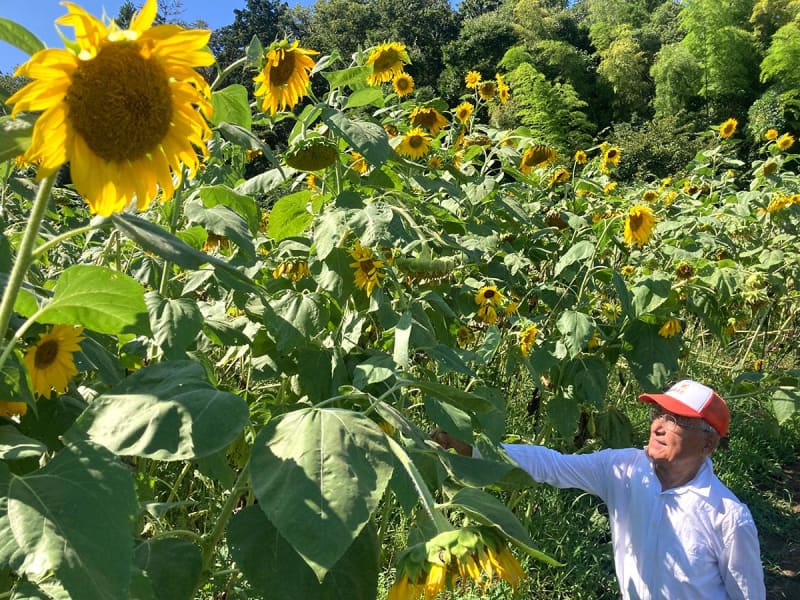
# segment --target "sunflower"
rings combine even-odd
[[[510,89],[508,85],[503,85],[499,86],[498,85],[497,94],[501,104],[506,104],[510,99]]]
[[[414,127],[422,127],[428,130],[432,135],[436,135],[441,129],[450,122],[436,108],[430,107],[415,107],[408,118]]]
[[[542,144],[529,147],[523,154],[520,165],[520,170],[527,176],[533,169],[554,162],[557,157],[557,153],[554,148]]]
[[[381,283],[380,279],[386,276],[381,270],[385,264],[382,261],[374,259],[372,251],[368,248],[364,248],[358,240],[350,254],[356,262],[350,263],[350,267],[355,268],[355,285],[359,288],[365,290],[367,296],[370,296],[375,286],[380,287]]]
[[[479,97],[485,101],[489,101],[493,99],[497,91],[497,84],[493,81],[485,81],[480,83],[477,87]]]
[[[386,131],[387,135],[390,139],[396,137],[398,134],[398,129],[392,124],[387,123],[383,125],[384,130]]]
[[[778,138],[776,142],[777,147],[782,151],[786,151],[790,149],[793,145],[795,141],[794,137],[787,133],[785,133]]]
[[[409,131],[403,136],[401,141],[397,148],[397,152],[402,155],[407,156],[413,159],[417,159],[426,155],[430,149],[430,137],[426,132],[419,128],[414,128]]]
[[[358,174],[363,175],[367,173],[369,169],[369,165],[364,157],[359,153],[354,151],[350,151],[350,156],[352,160],[350,167]]]
[[[307,261],[301,260],[297,260],[295,261],[288,261],[280,263],[273,271],[273,278],[277,279],[281,277],[285,277],[294,283],[305,277],[310,275],[310,269]]]
[[[473,113],[474,109],[474,104],[465,101],[456,108],[454,113],[457,120],[464,124],[468,122]]]
[[[29,348],[24,357],[24,362],[29,372],[34,392],[45,397],[49,397],[53,388],[58,394],[66,391],[70,379],[79,373],[74,363],[74,353],[80,351],[79,342],[84,339],[81,335],[84,327],[74,327],[70,325],[61,324],[55,326],[49,331],[40,335],[38,342]]]
[[[765,139],[770,141],[775,140],[778,136],[778,131],[775,129],[771,128],[766,131],[764,135]]]
[[[630,246],[637,245],[640,247],[644,246],[651,238],[657,220],[649,206],[637,205],[631,208],[625,220],[624,229],[624,240]]]
[[[495,323],[497,319],[497,312],[495,308],[492,304],[488,303],[480,306],[477,311],[477,318],[487,324],[491,325]]]
[[[123,31],[113,20],[106,24],[92,16],[75,4],[66,1],[67,13],[55,22],[75,29],[76,39],[65,49],[47,49],[37,52],[15,72],[14,76],[34,79],[8,99],[15,115],[22,111],[41,112],[35,124],[31,144],[24,156],[25,162],[39,165],[38,178],[53,175],[64,162],[70,162],[73,183],[93,212],[105,216],[124,210],[136,198],[138,208],[145,209],[162,187],[164,201],[172,197],[176,180],[181,181],[184,165],[192,177],[200,165],[194,147],[206,154],[205,142],[210,136],[210,128],[195,106],[208,117],[212,111],[209,86],[193,68],[212,65],[215,57],[205,49],[210,35],[209,30],[186,30],[174,25],[151,26],[156,16],[156,0],[147,0],[132,20],[129,29]]]
[[[574,162],[577,164],[582,165],[587,162],[587,156],[585,150],[577,150],[574,155]]]
[[[268,112],[273,115],[279,110],[292,110],[302,97],[307,96],[310,79],[309,72],[314,68],[315,64],[311,56],[318,54],[315,50],[300,48],[297,40],[291,43],[284,39],[271,45],[267,52],[264,66],[261,72],[253,79],[258,85],[253,93],[257,97],[262,97],[262,111]]]
[[[603,189],[604,193],[604,194],[609,195],[615,191],[619,183],[615,181],[611,181],[605,185]]]
[[[420,584],[412,583],[409,579],[408,575],[404,574],[398,579],[397,579],[388,592],[386,600],[417,600],[425,590],[425,586]]]
[[[520,333],[519,343],[522,354],[527,357],[535,342],[538,334],[538,328],[535,324],[531,324]]]
[[[469,71],[465,77],[465,84],[468,89],[473,89],[477,88],[478,84],[481,82],[482,78],[480,73],[476,71]]]
[[[730,118],[719,126],[719,136],[725,139],[732,137],[736,130],[738,123],[737,119]]]
[[[570,173],[567,169],[563,168],[557,168],[553,173],[550,178],[549,183],[549,188],[559,184],[564,183],[570,179]]]
[[[658,199],[658,192],[654,190],[646,190],[642,196],[642,202],[652,203]]]
[[[658,335],[665,338],[670,338],[681,332],[682,328],[680,322],[675,319],[670,319],[662,325],[658,332]]]
[[[406,73],[402,72],[395,75],[392,81],[393,88],[398,97],[404,97],[414,92],[414,81],[412,77]]]
[[[431,156],[428,161],[428,166],[434,169],[442,169],[444,165],[442,159],[437,156]]]
[[[503,294],[498,289],[494,284],[489,286],[484,286],[477,291],[474,297],[475,303],[483,306],[484,305],[491,304],[495,306],[499,306],[503,302],[504,298]]]
[[[8,417],[8,418],[17,416],[21,417],[25,415],[27,411],[27,405],[25,402],[5,401],[0,401],[0,417]]]
[[[621,153],[618,147],[611,146],[607,148],[604,152],[603,157],[603,162],[612,164],[617,167],[621,158]]]
[[[372,72],[368,77],[367,81],[369,85],[379,85],[391,81],[397,74],[402,73],[404,69],[404,65],[409,63],[410,61],[405,45],[397,42],[391,42],[378,45],[370,54],[365,64],[372,66]]]

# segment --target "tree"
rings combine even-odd
[[[648,97],[653,89],[648,76],[649,65],[645,53],[641,51],[637,42],[629,32],[614,40],[607,49],[600,53],[601,61],[597,69],[598,75],[606,80],[612,88],[613,92],[614,120],[627,120],[634,114],[643,115],[648,109]]]
[[[772,38],[772,42],[766,55],[761,64],[760,78],[762,82],[769,82],[773,84],[774,90],[778,93],[788,115],[795,123],[800,120],[800,73],[797,66],[800,62],[800,24],[793,22],[782,26]]]
[[[370,32],[379,28],[380,16],[375,9],[373,0],[317,0],[310,16],[308,42],[309,46],[319,51],[327,54],[338,51],[346,61],[359,47],[367,46]]]
[[[462,0],[458,5],[458,15],[463,20],[476,18],[484,14],[498,10],[504,3],[503,0]]]
[[[587,22],[589,26],[589,36],[597,51],[601,52],[609,48],[613,41],[622,35],[628,35],[648,22],[651,10],[659,3],[652,0],[587,0],[588,6]]]
[[[655,84],[654,108],[657,116],[678,114],[682,112],[693,113],[702,107],[703,103],[699,93],[702,86],[702,69],[693,55],[686,47],[678,43],[674,43],[661,48],[650,70],[650,74]]]
[[[772,37],[780,28],[796,19],[800,13],[800,0],[757,0],[754,5],[748,21],[752,26],[760,47],[764,50],[768,46]]]

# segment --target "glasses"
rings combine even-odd
[[[654,422],[659,419],[663,421],[663,425],[666,430],[674,433],[680,425],[680,429],[695,430],[706,432],[710,432],[714,431],[710,425],[701,420],[697,420],[684,417],[665,412],[653,406],[650,410],[650,421]]]

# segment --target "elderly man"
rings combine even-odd
[[[504,445],[505,450],[534,480],[562,488],[578,488],[599,496],[608,505],[616,570],[623,598],[633,600],[657,599],[710,600],[730,598],[756,600],[766,598],[756,527],[748,508],[714,475],[710,458],[720,439],[728,434],[730,415],[725,401],[711,388],[691,380],[683,380],[662,394],[642,394],[639,399],[652,404],[650,438],[645,449],[606,450],[584,455],[565,455],[544,447],[527,445]],[[446,448],[452,447],[462,454],[472,454],[472,448],[442,432],[436,439]]]

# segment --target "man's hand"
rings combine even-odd
[[[440,429],[436,428],[431,433],[431,438],[444,448],[445,450],[455,449],[458,454],[466,456],[472,456],[472,447],[468,444]]]

